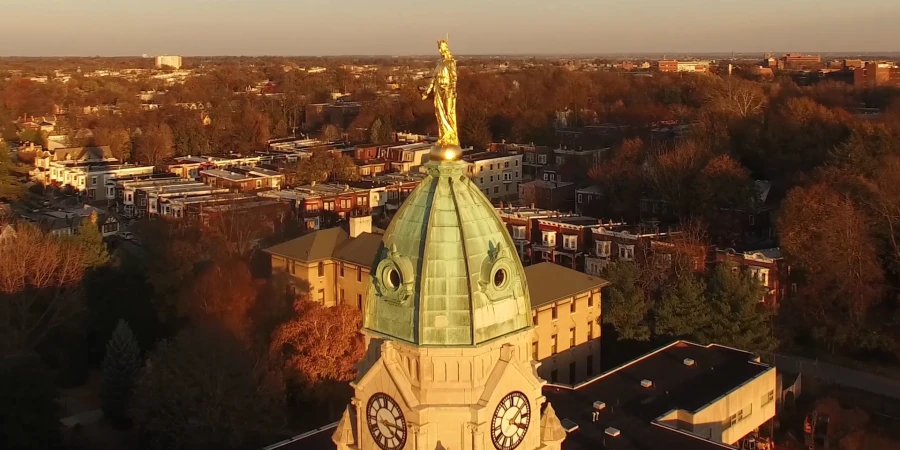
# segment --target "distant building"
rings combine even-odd
[[[214,187],[221,187],[226,188],[233,192],[247,192],[265,189],[280,189],[284,183],[284,175],[278,172],[258,167],[242,166],[236,166],[223,169],[215,169],[205,170],[200,172],[200,177],[203,182]]]
[[[798,53],[789,53],[778,59],[777,65],[779,69],[786,70],[792,70],[813,71],[822,69],[824,66],[819,55],[805,55]]]
[[[734,264],[739,268],[746,271],[752,278],[760,282],[764,289],[764,293],[760,301],[776,307],[787,294],[789,268],[780,249],[776,248],[770,248],[753,251],[737,252],[732,249],[716,249],[716,262],[728,262]]]
[[[535,180],[530,182],[519,184],[519,202],[524,205],[532,205],[544,209],[570,211],[574,209],[575,191],[576,187],[574,183],[554,181]]]
[[[900,67],[890,63],[867,62],[865,66],[854,69],[854,85],[864,87],[895,86],[900,86]]]
[[[159,69],[166,67],[174,69],[180,69],[182,66],[182,56],[166,55],[155,56],[155,67]]]
[[[231,167],[241,167],[245,166],[254,167],[262,161],[262,156],[228,156],[224,157],[212,156],[185,156],[175,158],[175,162],[167,166],[167,171],[176,174],[181,178],[199,180],[201,171],[215,169],[223,169]]]
[[[710,61],[677,61],[677,72],[685,72],[708,73],[709,71],[710,65]]]
[[[676,72],[679,70],[678,61],[674,60],[659,60],[654,63],[653,66],[655,69],[661,72]]]

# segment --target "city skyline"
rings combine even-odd
[[[145,54],[330,56],[335,55],[416,55],[433,53],[433,41],[448,33],[458,54],[611,54],[638,53],[752,53],[767,51],[793,51],[830,53],[895,52],[900,33],[890,18],[900,16],[900,4],[887,0],[865,0],[851,4],[830,0],[796,0],[787,4],[774,0],[720,2],[714,5],[700,0],[673,2],[650,0],[606,4],[584,0],[569,0],[548,4],[534,0],[481,2],[462,0],[450,6],[406,0],[388,0],[376,4],[355,0],[333,4],[324,0],[272,0],[264,8],[245,0],[162,0],[150,3],[126,0],[109,5],[99,0],[64,1],[49,0],[42,12],[45,22],[54,24],[51,38],[35,39],[29,22],[18,19],[34,12],[25,4],[9,4],[0,22],[6,38],[0,41],[0,56],[128,56]]]

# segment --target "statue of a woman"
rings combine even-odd
[[[439,139],[436,146],[442,148],[459,148],[459,143],[456,112],[457,89],[457,73],[456,62],[451,53],[446,39],[438,40],[438,48],[442,58],[435,67],[432,81],[423,95],[423,99],[427,99],[428,95],[433,93],[435,109],[439,132]]]

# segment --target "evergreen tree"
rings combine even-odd
[[[603,323],[611,325],[615,328],[621,340],[634,340],[645,341],[650,339],[650,330],[646,322],[646,317],[650,307],[647,297],[639,285],[639,278],[640,274],[638,266],[634,263],[620,262],[609,266],[607,270],[607,278],[612,284],[608,293],[604,298],[603,315],[602,314]]]
[[[381,118],[376,118],[371,128],[371,134],[370,138],[373,143],[380,144],[386,144],[392,142],[393,138],[393,131],[390,122]]]
[[[661,297],[654,307],[655,319],[654,334],[658,336],[670,336],[674,338],[686,338],[702,343],[706,343],[706,333],[710,323],[712,311],[706,295],[706,285],[703,280],[699,279],[693,274],[688,273],[679,277],[664,290]]]
[[[776,348],[777,342],[772,331],[772,320],[773,314],[770,308],[761,303],[764,292],[760,282],[736,270],[729,264],[719,264],[709,279],[707,292],[710,302],[713,315],[713,319],[710,324],[708,337],[711,342],[729,346],[763,355],[770,353]]]
[[[107,346],[107,354],[102,363],[103,377],[101,397],[103,402],[103,410],[106,416],[113,424],[122,425],[128,423],[127,411],[133,394],[136,374],[141,365],[140,352],[137,340],[125,321],[119,321]]]
[[[97,223],[98,219],[97,213],[93,212],[87,220],[83,220],[79,226],[78,233],[76,238],[79,246],[85,254],[87,265],[90,268],[95,268],[103,265],[107,263],[109,258],[108,251],[101,232]]]

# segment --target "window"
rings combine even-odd
[[[357,294],[357,307],[361,312],[363,308],[362,305],[362,296],[361,294]]]
[[[556,383],[558,380],[558,369],[557,371],[556,369],[551,372],[551,378],[550,382],[552,383]]]
[[[619,258],[624,261],[632,261],[634,257],[634,245],[619,245]]]
[[[491,175],[490,177],[489,175],[489,181],[492,182],[493,182],[493,178],[495,178]]]
[[[357,205],[362,206],[366,206],[368,203],[368,198],[365,196],[361,196],[357,197]]]
[[[534,326],[538,326],[538,315],[539,314],[535,313],[533,315],[533,324]]]
[[[558,308],[555,304],[551,309],[551,314],[552,320],[557,320],[558,318]]]
[[[545,154],[539,154],[538,157],[538,163],[541,164],[546,164],[547,162],[547,155]]]
[[[570,312],[571,314],[575,314],[576,312],[576,304],[577,304],[575,300],[573,300],[570,304]]]
[[[344,265],[342,262],[339,267],[339,275],[340,277],[344,277]]]
[[[576,235],[564,235],[564,240],[563,245],[564,249],[571,250],[577,250],[577,242],[578,240]]]
[[[548,175],[549,174],[545,172],[545,173],[542,174],[542,176],[543,180],[547,181],[549,179]]]
[[[317,292],[317,300],[322,304],[326,303],[325,302],[325,298],[324,289],[319,289]]]
[[[327,211],[333,211],[335,208],[335,202],[333,201],[327,201],[322,205],[324,205],[323,209]]]
[[[593,295],[588,295],[587,300],[587,305],[589,308],[593,306]]]
[[[317,204],[312,203],[309,203],[305,204],[305,210],[308,212],[316,211],[319,209]]]
[[[519,163],[519,162],[520,161],[516,160],[514,165],[517,167],[518,167]]]
[[[362,281],[362,269],[361,267],[357,267],[356,272],[357,270],[357,281],[360,282]]]
[[[96,186],[97,184],[97,178],[96,176],[92,176],[90,180],[90,185],[92,186]]]
[[[288,270],[290,274],[295,275],[296,275],[296,265],[294,260],[288,260]]]
[[[505,191],[508,192],[510,191],[510,186],[511,185],[507,184],[505,186]]]
[[[542,242],[544,246],[555,246],[556,244],[555,240],[556,232],[552,231],[542,231]]]
[[[583,203],[583,194],[579,193],[577,195],[577,203]]]
[[[774,399],[774,391],[770,390],[767,394],[762,396],[761,401],[761,407],[764,407],[771,403]]]
[[[493,188],[494,194],[498,194],[499,192],[499,186],[496,186]]]
[[[557,354],[557,335],[555,334],[551,336],[551,355],[553,355]]]
[[[321,262],[318,263],[318,276],[320,277],[324,277],[325,275],[324,262],[319,261]]]
[[[482,165],[483,166],[479,166],[479,172],[483,172],[484,170],[484,166]]]
[[[593,374],[593,355],[589,355],[587,356],[586,367],[587,375],[590,376]]]
[[[490,164],[490,169],[488,170],[492,170],[494,169],[494,165],[492,164]]]
[[[593,340],[593,322],[594,321],[590,320],[587,323],[587,339],[588,341]]]
[[[509,167],[509,163],[510,162],[506,161],[504,163],[504,168],[508,168]]]
[[[538,343],[539,342],[535,341],[532,344],[532,358],[533,360],[537,360],[538,358]]]
[[[570,333],[569,346],[571,348],[575,347],[576,337],[576,331],[575,327],[571,327],[570,329]]]
[[[596,252],[599,257],[609,257],[611,252],[611,241],[597,241],[595,244],[596,248]]]
[[[502,174],[502,180],[505,181],[512,181],[512,173],[508,172]]]
[[[256,180],[256,187],[259,188],[262,186],[262,180]]]
[[[513,226],[512,229],[513,233],[512,234],[514,239],[525,239],[526,226]]]

